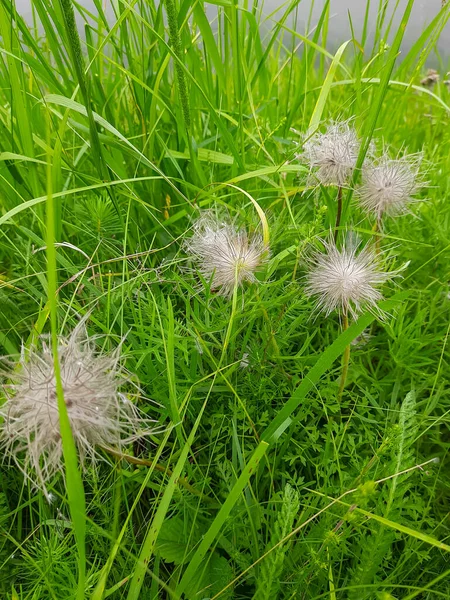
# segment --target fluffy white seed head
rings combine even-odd
[[[303,143],[303,153],[299,156],[309,165],[312,175],[323,185],[330,185],[342,187],[348,184],[356,164],[360,148],[360,141],[355,130],[348,121],[338,122],[332,121],[324,133],[317,132]]]
[[[381,219],[383,215],[394,216],[407,213],[411,203],[416,201],[413,197],[424,184],[420,176],[421,155],[407,155],[397,159],[390,159],[386,154],[375,162],[370,162],[363,167],[361,183],[356,193],[356,197],[361,207],[368,213],[374,215],[377,219]]]
[[[68,338],[61,336],[58,341],[58,353],[64,399],[75,443],[78,451],[80,464],[84,465],[87,458],[94,463],[98,457],[98,447],[120,449],[125,445],[152,432],[150,422],[119,389],[126,379],[126,374],[121,366],[119,349],[111,354],[96,352],[82,321]],[[9,382],[3,386],[7,401],[0,407],[0,415],[3,419],[0,430],[0,441],[5,459],[13,459],[22,471],[48,495],[46,484],[59,471],[63,471],[63,456],[53,355],[48,336],[41,336],[38,343],[28,351],[23,350],[18,364],[5,374]]]
[[[240,229],[234,224],[225,220],[220,220],[214,215],[208,212],[200,217],[195,223],[193,236],[185,241],[186,252],[193,258],[202,276],[207,280],[212,282],[212,288],[227,296],[231,295],[236,285],[240,286],[245,282],[252,282],[256,281],[254,273],[263,265],[268,256],[268,249],[261,236],[257,235],[250,236],[245,229]]]
[[[306,278],[306,292],[308,296],[315,298],[316,309],[325,312],[328,316],[334,309],[344,315],[351,313],[355,318],[363,310],[371,310],[381,315],[377,303],[382,299],[382,295],[378,288],[382,284],[393,275],[382,271],[375,252],[368,245],[359,251],[357,245],[348,242],[340,251],[333,241],[322,241],[326,252],[315,252],[310,258],[310,268]]]

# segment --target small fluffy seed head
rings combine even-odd
[[[413,202],[417,201],[413,197],[424,185],[420,175],[421,155],[407,155],[397,159],[391,159],[385,155],[375,162],[370,162],[363,167],[361,183],[356,193],[356,197],[361,207],[368,213],[374,215],[377,219],[381,219],[383,215],[394,216],[406,213]]]
[[[219,219],[209,212],[202,215],[194,224],[194,233],[185,243],[185,249],[195,262],[202,276],[207,280],[212,282],[212,288],[217,290],[219,294],[227,296],[231,295],[236,285],[240,286],[245,282],[252,282],[256,281],[254,273],[264,264],[268,256],[268,249],[261,236],[257,235],[250,236],[245,229],[240,229],[234,224],[228,221]]]
[[[377,288],[393,275],[381,270],[376,254],[368,245],[359,251],[357,245],[348,242],[340,251],[333,241],[322,241],[326,252],[316,252],[309,258],[310,266],[309,271],[306,277],[306,295],[315,298],[316,309],[324,312],[327,316],[335,310],[344,315],[349,313],[356,318],[361,311],[369,309],[380,315],[382,314],[377,304],[382,298],[382,294]]]
[[[299,157],[309,165],[311,172],[322,185],[330,185],[342,187],[348,184],[356,164],[360,148],[360,142],[355,130],[348,121],[338,122],[332,121],[324,133],[317,132],[303,143],[303,152]]]
[[[128,443],[151,433],[150,422],[119,390],[126,378],[126,374],[120,364],[120,354],[118,350],[111,354],[96,352],[82,321],[68,338],[61,336],[58,340],[58,353],[64,399],[74,439],[78,452],[80,465],[84,465],[87,459],[94,463],[98,456],[97,447],[121,448]],[[26,476],[36,483],[48,496],[46,485],[58,471],[64,471],[64,465],[53,357],[53,353],[48,336],[41,336],[38,343],[28,351],[23,350],[19,363],[6,373],[9,383],[3,387],[7,400],[0,408],[0,415],[3,419],[0,429],[0,442],[6,459],[13,459]]]
[[[438,72],[434,69],[428,69],[426,76],[420,81],[421,85],[425,87],[431,87],[435,84],[439,82],[440,77]]]

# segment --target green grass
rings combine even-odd
[[[327,41],[334,6],[326,3],[316,27],[300,30],[294,23],[306,10],[301,0],[288,1],[270,15],[252,2],[216,1],[217,16],[209,23],[203,2],[117,2],[114,19],[106,18],[100,0],[93,15],[74,3],[83,34],[80,42],[74,31],[69,1],[34,0],[36,27],[25,23],[9,0],[0,0],[0,354],[16,355],[41,333],[69,333],[81,315],[89,314],[88,328],[105,350],[115,348],[122,338],[126,366],[143,388],[137,405],[165,430],[129,450],[142,465],[105,456],[98,469],[79,473],[61,389],[60,400],[66,475],[51,482],[52,504],[7,460],[0,467],[0,597],[11,600],[209,598],[370,600],[449,598],[449,502],[450,396],[448,346],[450,315],[449,91],[442,81],[430,89],[419,85],[450,12],[445,6],[409,50],[398,57],[413,1],[398,10],[401,26],[394,31],[389,18],[397,2],[379,6],[374,47],[366,35],[376,24],[366,21],[361,38],[347,40],[332,54]],[[312,189],[297,158],[299,133],[313,132],[324,120],[352,118],[363,140],[359,165],[373,139],[386,141],[394,151],[424,152],[428,184],[412,214],[386,221],[381,240],[403,277],[383,287],[386,321],[365,313],[342,333],[338,315],[313,317],[313,303],[304,295],[305,255],[336,221],[333,189]],[[182,247],[199,209],[218,207],[269,239],[272,256],[257,282],[227,299],[200,285]],[[373,239],[372,224],[355,206],[351,191],[345,193],[341,232],[352,229],[365,241]],[[341,356],[353,340],[347,384],[340,404],[338,397]],[[166,7],[178,20],[167,27]]]

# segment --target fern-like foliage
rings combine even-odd
[[[282,572],[286,553],[289,546],[289,542],[279,545],[265,557],[261,564],[257,587],[253,600],[272,600],[278,597],[278,593],[280,586],[280,576]],[[282,503],[276,520],[273,528],[273,532],[269,543],[265,550],[265,553],[269,551],[288,535],[292,529],[294,521],[299,509],[299,500],[298,493],[287,483],[284,490]]]
[[[364,591],[364,587],[376,583],[381,564],[389,555],[392,545],[396,538],[394,532],[379,524],[373,524],[371,530],[361,537],[359,545],[361,549],[359,559],[352,582],[355,587],[349,594],[349,600],[363,600],[373,597],[373,588]],[[414,391],[410,391],[401,406],[398,425],[394,428],[394,436],[391,448],[391,457],[386,470],[387,475],[400,472],[414,465],[414,453],[412,445],[417,432],[416,409],[416,400]],[[401,516],[401,508],[409,488],[408,482],[409,474],[396,476],[384,484],[374,511],[386,517],[397,521]]]

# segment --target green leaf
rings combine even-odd
[[[217,594],[230,583],[234,576],[232,568],[227,560],[216,552],[213,552],[208,560],[196,574],[186,589],[185,596],[190,600],[196,600],[210,598]],[[233,597],[233,590],[231,586],[219,597],[223,600],[226,600]]]
[[[182,519],[178,517],[175,517],[170,519],[165,520],[161,528],[156,545],[156,550],[164,560],[169,563],[173,563],[177,565],[183,564],[187,559],[187,542],[185,534],[184,536],[185,525]]]

